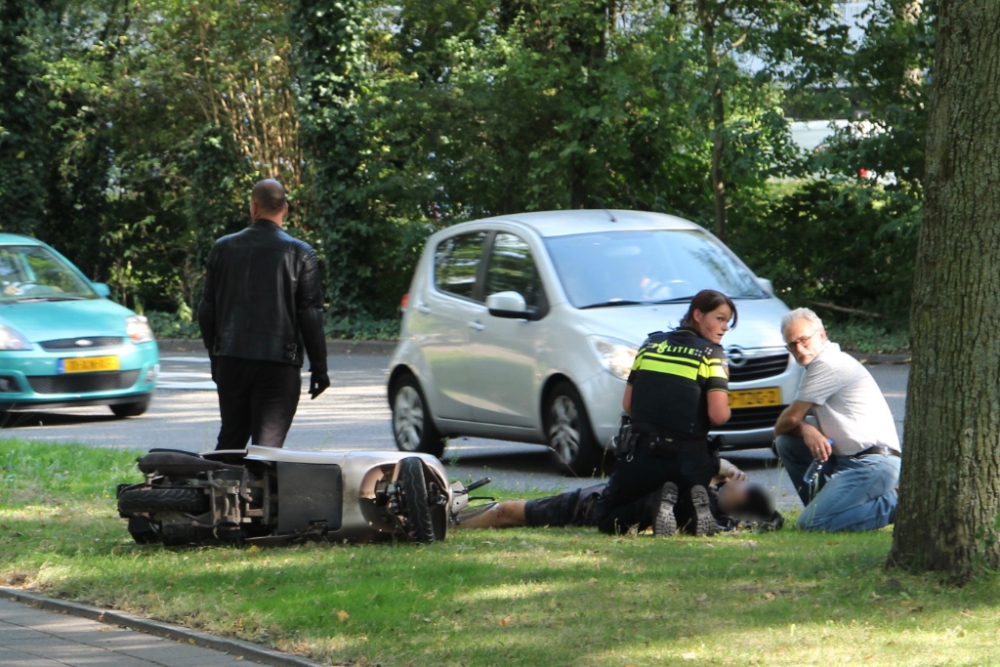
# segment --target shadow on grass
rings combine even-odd
[[[788,528],[780,533],[723,535],[708,539],[611,538],[586,529],[456,530],[447,541],[429,546],[315,544],[273,549],[212,547],[179,549],[134,545],[114,511],[111,489],[132,459],[128,453],[67,447],[42,448],[0,443],[0,580],[50,594],[147,615],[216,633],[240,637],[329,661],[405,665],[791,665],[853,662],[868,665],[995,664],[1000,645],[1000,587],[996,578],[984,578],[962,588],[882,568],[892,535],[888,531],[845,535],[804,534]],[[12,498],[11,488],[40,494],[35,498]]]
[[[817,659],[882,664],[990,664],[989,652],[996,648],[997,588],[995,579],[962,589],[881,568],[891,539],[888,533],[837,536],[784,533],[659,540],[648,536],[613,539],[588,530],[463,531],[432,547],[315,544],[281,549],[221,548],[166,549],[129,544],[122,523],[102,512],[86,514],[70,525],[38,527],[29,509],[26,516],[5,515],[6,530],[23,533],[17,548],[7,536],[0,537],[1,569],[15,569],[48,593],[145,614],[213,632],[241,637],[332,661],[350,660],[391,665],[521,665],[718,664],[803,664]],[[73,533],[56,540],[59,530]]]

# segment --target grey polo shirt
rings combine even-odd
[[[900,452],[900,445],[892,414],[875,380],[861,363],[840,349],[840,345],[830,342],[807,366],[795,400],[815,404],[814,413],[822,433],[834,442],[832,447],[834,455],[849,456],[874,446],[885,446]]]

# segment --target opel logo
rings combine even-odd
[[[747,359],[743,350],[743,349],[737,346],[733,346],[726,352],[731,366],[736,367],[741,367],[746,363]]]
[[[74,344],[79,347],[89,347],[94,345],[93,341],[86,339],[77,339]]]

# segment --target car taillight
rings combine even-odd
[[[400,307],[400,308],[404,310],[407,308],[408,304],[409,294],[407,293],[405,294],[404,294],[401,300]]]

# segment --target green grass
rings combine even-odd
[[[790,529],[774,534],[743,534],[661,540],[644,535],[614,539],[585,529],[561,529],[453,532],[446,542],[420,548],[407,545],[312,545],[275,549],[233,548],[166,549],[132,544],[112,505],[114,484],[135,479],[134,453],[72,446],[3,441],[0,450],[0,580],[59,597],[126,610],[212,632],[260,642],[325,661],[370,665],[531,665],[612,666],[635,665],[1000,665],[1000,587],[996,578],[981,578],[959,589],[932,578],[882,569],[892,535],[887,531],[858,535],[810,535]]]

